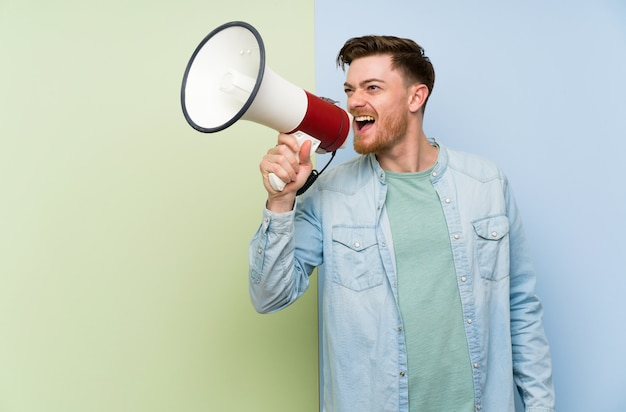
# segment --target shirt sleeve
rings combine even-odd
[[[296,212],[276,213],[263,209],[263,221],[251,240],[249,247],[249,291],[251,300],[254,307],[259,313],[272,313],[288,306],[295,301],[307,290],[309,283],[309,276],[313,269],[311,266],[308,270],[303,269],[304,265],[296,258]]]
[[[510,300],[512,348],[514,379],[523,401],[527,412],[533,411],[550,412],[555,410],[555,397],[552,379],[552,366],[549,345],[542,323],[543,311],[542,304],[535,293],[536,275],[531,261],[529,248],[525,237],[521,220],[512,194],[505,182],[505,193],[509,216],[510,232]]]

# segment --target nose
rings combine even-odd
[[[363,94],[359,90],[355,90],[348,96],[347,101],[347,106],[349,110],[357,109],[363,107],[366,103],[366,101]]]

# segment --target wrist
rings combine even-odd
[[[267,209],[274,213],[284,213],[289,212],[293,210],[295,205],[295,195],[282,195],[280,196],[272,196],[268,197],[266,204]]]

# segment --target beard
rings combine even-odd
[[[407,130],[408,118],[408,113],[403,113],[395,116],[387,117],[383,120],[376,121],[377,132],[372,141],[367,141],[360,135],[358,131],[354,130],[354,140],[353,145],[356,152],[363,155],[373,153],[377,153],[387,151],[391,149],[400,141],[404,139]]]

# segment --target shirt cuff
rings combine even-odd
[[[267,233],[269,231],[277,233],[287,233],[292,231],[295,215],[295,205],[293,210],[288,212],[280,213],[275,213],[271,211],[264,207],[263,216],[262,229],[263,233]]]

